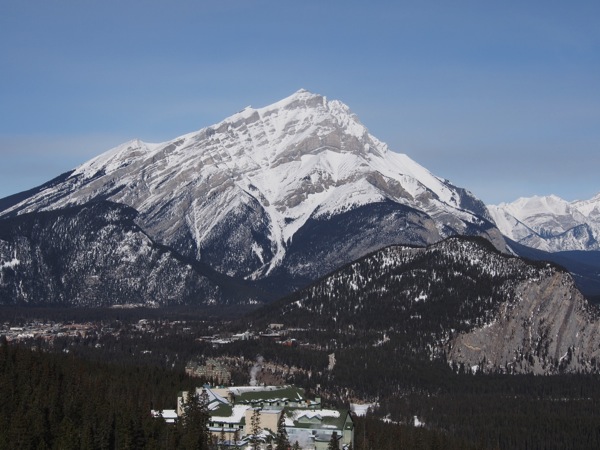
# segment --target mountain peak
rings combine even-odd
[[[305,89],[300,89],[291,95],[280,100],[270,105],[258,109],[259,112],[265,112],[283,109],[317,109],[326,107],[327,103],[327,98],[319,94],[313,93]]]
[[[319,94],[317,94],[303,88],[300,88],[290,96],[287,98],[297,97],[297,98],[318,97],[323,97]]]
[[[281,100],[290,99],[294,99],[292,98],[299,99],[320,98],[324,98],[324,96],[320,94],[316,93],[313,92],[303,88],[300,88],[295,92],[291,95]]]
[[[160,144],[150,144],[134,141],[121,145],[80,166],[65,181],[31,197],[3,212],[12,214],[82,204],[100,198],[127,205],[139,212],[138,222],[155,241],[172,247],[190,258],[209,263],[216,270],[232,276],[262,278],[283,267],[289,277],[313,279],[356,256],[394,242],[430,243],[455,233],[482,233],[503,247],[499,231],[489,228],[489,218],[483,204],[469,193],[436,176],[405,155],[388,151],[387,145],[373,137],[346,104],[303,89],[273,104],[257,109],[248,107],[216,124]],[[322,253],[318,264],[308,258],[316,245],[316,236],[331,236],[320,241]],[[343,240],[332,252],[330,240]]]
[[[299,158],[304,154],[330,150],[340,153],[351,153],[363,156],[369,154],[384,155],[388,150],[387,145],[372,136],[347,105],[337,100],[329,100],[324,96],[313,93],[305,89],[300,89],[291,95],[267,106],[256,108],[248,107],[214,125],[199,131],[198,136],[210,135],[214,140],[218,139],[226,147],[232,146],[239,147],[242,142],[252,142],[252,146],[243,144],[245,154],[251,153],[251,157],[262,166],[273,164],[280,156]],[[225,141],[236,141],[226,144]],[[307,146],[307,139],[311,142]]]
[[[300,89],[289,96],[266,106],[258,108],[248,107],[236,114],[224,120],[223,122],[237,119],[239,115],[249,117],[257,113],[261,116],[272,114],[274,111],[300,109],[317,109],[326,106],[327,100],[324,96],[313,93],[305,89]]]

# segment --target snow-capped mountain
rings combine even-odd
[[[269,279],[281,289],[303,284],[377,248],[396,243],[429,244],[454,234],[482,235],[503,250],[505,243],[483,203],[468,192],[434,175],[405,155],[390,151],[386,145],[371,135],[345,104],[301,89],[291,96],[267,107],[256,109],[248,107],[217,124],[160,144],[150,144],[135,140],[112,149],[42,187],[0,202],[0,217],[9,217],[29,212],[51,210],[105,199],[137,210],[136,223],[156,242],[170,247],[187,257],[200,261],[227,275],[257,280]]]
[[[550,252],[555,252],[573,250],[600,250],[600,194],[589,200],[568,202],[556,196],[521,198],[512,203],[488,206],[489,211],[498,227],[504,235],[517,242],[530,247]]]

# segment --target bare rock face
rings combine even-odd
[[[542,272],[540,277],[521,282],[516,288],[514,298],[502,304],[495,320],[481,327],[459,334],[449,345],[448,360],[465,365],[473,370],[494,371],[498,370],[513,373],[551,374],[560,372],[597,371],[600,353],[600,322],[596,313],[575,287],[571,275],[549,267]]]

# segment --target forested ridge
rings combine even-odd
[[[278,317],[291,326],[331,327],[340,330],[350,327],[355,329],[403,331],[412,320],[410,335],[436,333],[440,330],[464,331],[491,320],[502,301],[514,301],[514,289],[520,281],[538,279],[540,272],[553,270],[557,267],[546,263],[528,262],[501,254],[482,238],[452,238],[426,248],[413,248],[402,246],[392,246],[361,258],[306,288],[258,311],[254,317],[267,321]]]
[[[506,320],[524,303],[523,309],[537,310],[540,319],[527,317],[517,318],[507,327],[529,338],[511,341],[506,360],[486,364],[486,356],[494,356],[490,350],[468,366],[493,371],[501,370],[510,373],[526,373],[543,363],[546,373],[577,372],[585,368],[593,373],[600,370],[596,351],[598,347],[598,307],[585,301],[564,269],[551,263],[533,262],[501,254],[482,238],[455,237],[425,248],[394,246],[375,252],[348,265],[304,289],[259,310],[251,315],[254,324],[264,326],[272,322],[281,322],[287,327],[310,330],[311,341],[319,340],[332,349],[357,348],[371,349],[383,345],[389,346],[395,358],[417,358],[456,361],[457,366],[464,363],[447,355],[458,337]],[[577,323],[581,332],[586,325],[597,338],[585,342],[578,339],[579,333],[573,332],[566,338],[547,334],[548,326],[561,320]],[[552,281],[559,285],[523,299],[528,286],[547,285]],[[577,316],[561,316],[560,306],[570,303]],[[571,350],[578,348],[578,358],[558,358],[566,353],[567,341]],[[484,342],[489,347],[502,348],[499,335]],[[549,354],[548,348],[559,342],[565,344],[558,355],[558,346]]]

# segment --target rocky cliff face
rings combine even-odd
[[[135,223],[136,210],[109,202],[100,202],[81,206],[48,212],[27,214],[0,221],[0,304],[91,306],[129,305],[158,306],[185,304],[209,304],[236,301],[242,302],[256,299],[256,293],[246,286],[219,274],[195,261],[187,259],[165,247],[154,243]]]
[[[499,248],[505,249],[505,243],[482,202],[468,192],[432,174],[405,155],[393,152],[368,132],[346,105],[306,91],[301,91],[266,108],[247,108],[217,124],[161,144],[150,144],[135,140],[117,147],[38,189],[0,202],[1,217],[10,217],[29,212],[53,210],[103,199],[129,206],[139,212],[134,221],[153,241],[170,247],[182,255],[204,263],[222,273],[239,278],[261,280],[282,292],[288,292],[370,251],[393,243],[430,244],[451,235],[460,234],[485,236]]]
[[[569,275],[557,270],[544,271],[539,277],[519,283],[514,290],[514,298],[502,304],[494,320],[483,326],[460,334],[449,343],[448,359],[463,364],[476,370],[491,371],[499,370],[514,373],[550,374],[564,372],[580,372],[597,371],[600,366],[600,323],[597,310],[592,309],[575,287]]]

